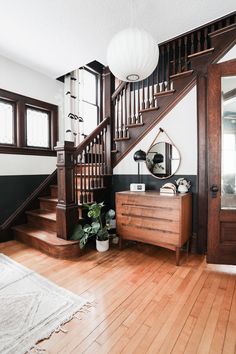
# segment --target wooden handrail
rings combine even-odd
[[[123,89],[127,84],[127,82],[123,81],[118,85],[118,86],[114,92],[111,97],[112,101],[114,101],[118,95]]]
[[[87,145],[96,138],[99,132],[110,124],[110,117],[107,117],[96,127],[94,131],[85,138],[76,148],[74,153],[75,157],[84,150]]]
[[[4,231],[10,228],[17,220],[30,206],[40,195],[56,178],[57,174],[57,170],[55,170],[37,187],[21,205],[3,222],[4,223],[0,225],[0,231]]]

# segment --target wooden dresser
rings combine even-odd
[[[135,192],[126,191],[116,193],[116,212],[117,232],[120,237],[120,245],[122,245],[122,240],[134,240],[164,247],[176,251],[176,265],[179,265],[180,247],[188,241],[191,234],[192,226],[192,196],[190,193],[173,195],[160,195],[160,193],[155,191]]]

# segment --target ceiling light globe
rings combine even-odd
[[[107,61],[110,69],[114,76],[123,81],[130,82],[135,82],[143,80],[152,74],[157,65],[159,56],[159,48],[154,38],[146,31],[136,28],[128,28],[118,33],[114,36],[109,44],[107,52]]]

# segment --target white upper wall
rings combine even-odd
[[[129,174],[137,174],[137,163],[133,160],[133,156],[136,151],[140,149],[147,152],[159,129],[161,126],[167,133],[180,152],[181,158],[181,162],[180,167],[176,173],[179,175],[197,175],[197,115],[196,86],[173,108],[173,110],[166,115],[161,122],[146,135],[113,170],[114,174],[128,175]],[[236,58],[236,44],[225,55],[218,63]],[[151,173],[147,169],[145,163],[141,163],[141,174],[147,174]]]
[[[0,88],[51,103],[59,106],[59,140],[63,140],[64,132],[63,105],[64,87],[63,83],[60,82],[12,61],[0,56]],[[0,175],[7,175],[50,174],[56,167],[56,158],[54,157],[33,156],[27,155],[22,155],[0,154]]]
[[[155,126],[129,153],[114,169],[112,173],[117,174],[125,175],[130,174],[137,174],[137,163],[133,160],[133,156],[136,151],[140,149],[147,152],[151,144],[155,138],[158,132],[160,127],[164,129],[180,152],[181,158],[180,166],[176,174],[181,175],[197,175],[197,123],[196,100],[196,86],[173,108],[173,110],[166,115],[160,123]],[[141,163],[141,174],[147,174],[151,173],[147,169],[145,163]],[[165,134],[160,136],[164,138]]]
[[[55,78],[80,67],[95,59],[106,65],[106,52],[108,44],[115,33],[131,25],[131,0],[28,0],[0,0],[0,54],[36,70]],[[133,0],[134,6],[134,24],[150,32],[158,44],[181,34],[235,11],[235,0],[167,0],[163,1],[151,0]]]

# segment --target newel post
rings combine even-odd
[[[57,152],[57,172],[58,194],[58,203],[56,208],[57,228],[57,237],[65,239],[69,239],[75,225],[78,221],[78,206],[76,200],[75,190],[74,155],[75,148],[73,142],[66,141],[63,143],[58,143],[55,149]]]

